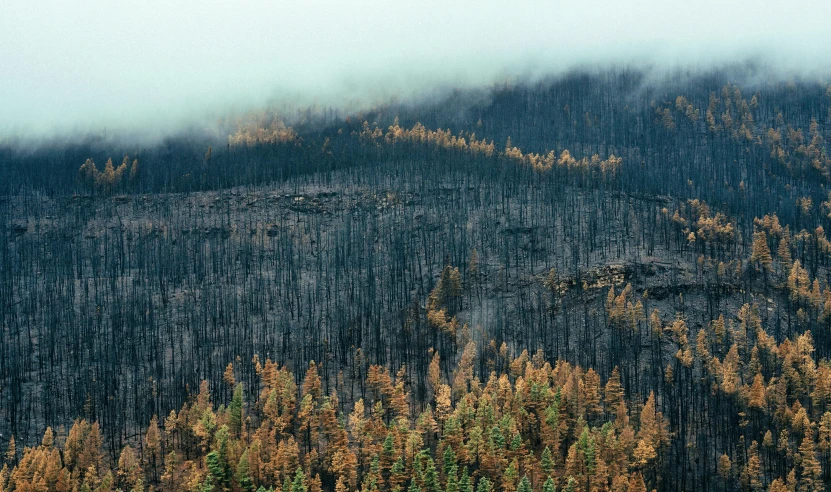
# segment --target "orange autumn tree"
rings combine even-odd
[[[61,444],[48,428],[40,445],[25,449],[18,463],[6,466],[2,484],[5,490],[49,489],[140,490],[148,487],[204,489],[210,487],[236,491],[287,487],[291,490],[402,490],[414,483],[423,490],[532,490],[574,486],[604,489],[621,482],[642,484],[644,473],[655,468],[654,452],[659,452],[669,439],[662,416],[655,408],[654,395],[646,401],[637,426],[632,426],[617,372],[606,383],[603,399],[599,374],[559,360],[553,366],[539,353],[508,358],[509,373],[491,373],[483,384],[474,368],[476,345],[469,342],[456,370],[452,371],[453,387],[443,382],[440,373],[434,376],[435,391],[423,413],[413,415],[409,387],[403,368],[394,378],[384,366],[369,366],[366,398],[349,403],[346,412],[334,394],[325,398],[316,364],[311,362],[299,387],[291,371],[269,360],[252,362],[260,393],[254,401],[243,402],[241,415],[233,402],[241,396],[239,380],[229,403],[215,407],[208,383],[204,383],[179,412],[171,412],[163,423],[154,417],[142,434],[141,442],[127,443],[112,463],[104,456],[98,423],[77,420]]]

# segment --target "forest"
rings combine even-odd
[[[445,91],[352,112],[319,105],[288,112],[268,110],[220,122],[218,131],[183,131],[151,143],[86,134],[72,141],[0,142],[0,491],[346,491],[455,492],[756,490],[814,492],[831,488],[831,237],[831,85],[743,66],[710,71],[653,73],[624,67],[574,71],[543,79]]]

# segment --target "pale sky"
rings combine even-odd
[[[772,68],[823,77],[831,65],[831,0],[791,1],[644,0],[438,1],[285,1],[137,0],[132,1],[2,0],[0,4],[0,135],[46,135],[105,129],[111,131],[153,128],[160,132],[213,114],[262,107],[269,101],[295,101],[337,105],[358,100],[371,102],[397,95],[404,97],[442,85],[477,86],[510,77],[553,74],[578,64],[643,64],[705,66],[760,56]]]

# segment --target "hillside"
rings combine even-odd
[[[673,74],[659,80],[636,70],[570,73],[554,79],[438,93],[419,101],[396,102],[354,114],[320,107],[279,115],[266,112],[223,124],[224,134],[184,133],[154,144],[92,138],[27,147],[15,142],[0,146],[0,446],[7,450],[0,491],[25,490],[378,490],[469,491],[588,490],[820,490],[831,481],[831,247],[831,156],[831,86],[811,80],[781,80],[749,69]]]

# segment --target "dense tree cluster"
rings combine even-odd
[[[142,490],[156,485],[167,490],[277,490],[294,491],[347,490],[474,491],[582,490],[586,489],[645,490],[670,439],[666,423],[651,394],[636,414],[626,403],[616,370],[603,388],[597,373],[560,361],[552,367],[540,352],[531,357],[525,351],[481,381],[469,365],[479,356],[475,342],[470,341],[453,377],[453,389],[441,375],[431,381],[430,397],[424,411],[416,412],[411,405],[411,385],[403,368],[394,376],[385,368],[373,365],[368,368],[365,395],[347,408],[334,393],[324,393],[317,365],[312,361],[300,386],[292,373],[270,360],[253,359],[257,381],[247,399],[243,384],[236,380],[234,363],[227,365],[225,381],[231,398],[217,407],[205,381],[183,406],[160,419],[154,416],[138,440],[121,448],[117,461],[104,460],[99,424],[77,419],[68,432],[47,429],[39,445],[17,452],[11,448],[0,474],[0,490]]]
[[[134,182],[138,175],[139,168],[137,158],[130,164],[129,157],[125,155],[122,163],[116,168],[114,166],[111,158],[107,160],[103,171],[99,171],[91,158],[86,160],[80,167],[78,171],[80,181],[90,189],[105,194],[110,194],[117,190],[124,181]]]
[[[267,124],[263,124],[261,120],[266,117],[261,115],[260,121],[253,117],[251,121],[244,122],[240,121],[237,129],[235,133],[229,136],[228,140],[229,146],[238,146],[242,145],[249,146],[294,142],[298,137],[292,128],[288,126],[281,120],[274,118]],[[209,159],[210,155],[206,155],[206,160]]]

